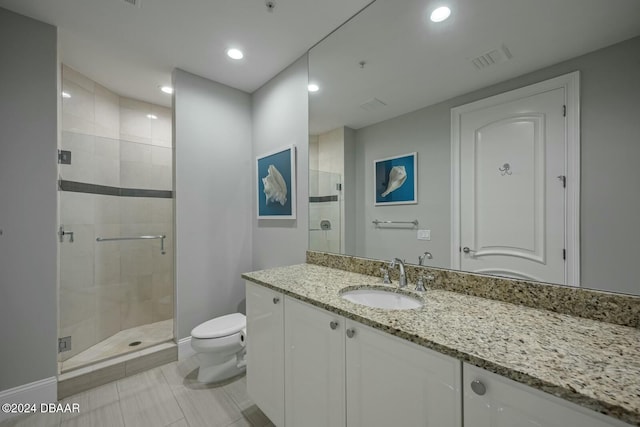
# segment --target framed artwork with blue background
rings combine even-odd
[[[417,152],[378,160],[374,160],[375,197],[374,195],[375,206],[407,204],[417,204]]]
[[[259,156],[256,160],[257,166],[257,219],[296,219],[296,189],[295,146],[291,145],[282,149]]]

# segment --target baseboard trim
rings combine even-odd
[[[11,403],[32,403],[38,404],[45,403],[55,403],[57,400],[57,377],[52,377],[26,384],[6,390],[0,392],[0,404]],[[4,420],[12,418],[21,414],[15,413],[8,413],[0,412],[0,422]]]
[[[196,354],[191,345],[191,336],[183,338],[178,341],[178,360],[181,361],[186,359]]]

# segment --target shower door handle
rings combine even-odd
[[[65,231],[63,225],[60,225],[58,233],[59,237],[59,240],[61,243],[64,242],[64,236],[67,235],[69,236],[69,242],[72,243],[74,242],[74,232]]]

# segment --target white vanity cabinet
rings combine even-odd
[[[285,298],[285,425],[311,427],[320,426],[343,427],[345,423],[345,323],[342,317],[289,297]]]
[[[253,401],[276,426],[284,426],[284,301],[282,294],[262,286],[246,282],[247,349],[247,392]]]
[[[247,392],[252,399],[277,427],[415,427],[625,427],[630,425],[549,394],[423,347],[256,284],[246,282],[247,326]]]
[[[461,362],[456,359],[433,351],[347,319],[346,332],[346,356],[347,426],[352,427],[395,426],[460,427],[462,415],[460,383],[461,385]]]
[[[359,427],[417,426],[460,427],[462,410],[460,393],[461,371],[460,361],[429,350],[292,298],[285,297],[285,407],[287,427],[340,426]]]
[[[465,363],[463,367],[463,387],[464,427],[626,427],[630,426],[617,420],[587,409],[549,394],[482,369]]]

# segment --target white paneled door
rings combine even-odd
[[[460,186],[459,210],[460,223],[459,262],[461,270],[555,283],[566,283],[565,261],[566,215],[567,137],[566,126],[566,87],[557,88],[464,112],[459,117],[459,162]]]

